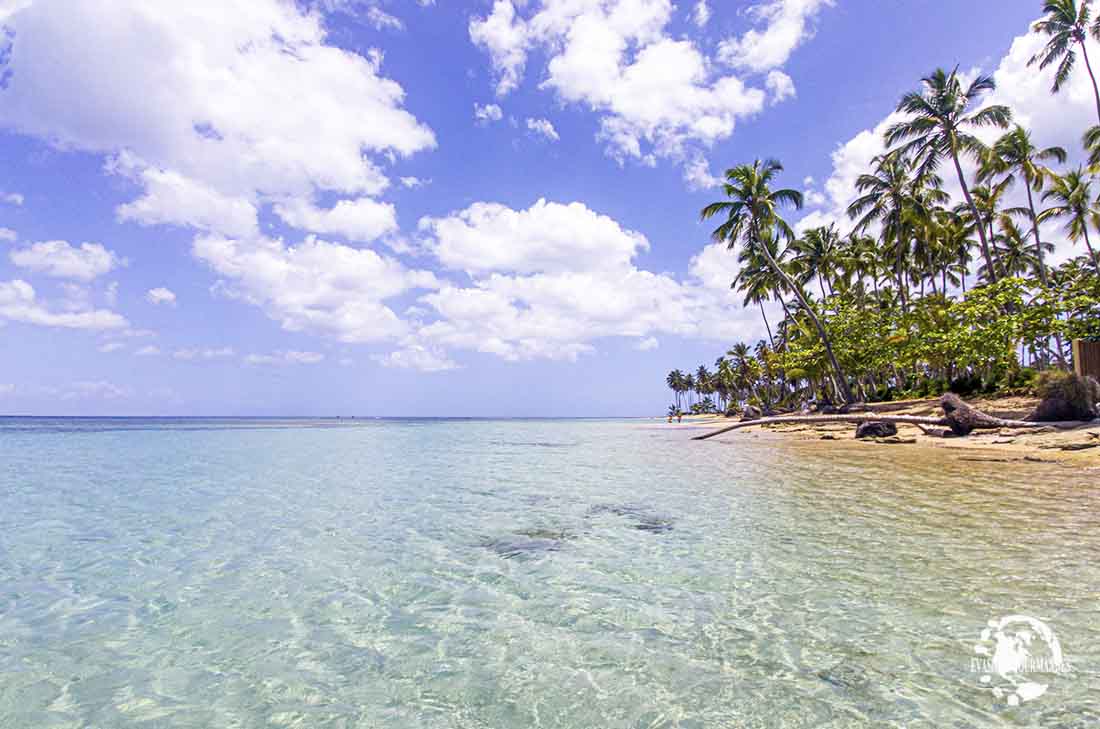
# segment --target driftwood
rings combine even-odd
[[[954,435],[965,435],[976,429],[997,429],[1002,428],[1035,429],[1050,427],[1061,429],[1070,429],[1090,424],[1086,421],[1036,422],[998,418],[979,411],[962,402],[957,396],[950,394],[941,398],[941,405],[945,411],[944,417],[900,415],[885,415],[872,412],[829,415],[785,416],[762,418],[738,423],[692,438],[692,440],[705,440],[735,430],[751,426],[793,423],[813,424],[818,423],[849,423],[884,422],[922,426],[947,426]]]

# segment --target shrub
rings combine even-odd
[[[1081,377],[1074,373],[1057,370],[1047,370],[1039,375],[1035,393],[1042,399],[1039,406],[1029,419],[1039,421],[1078,420],[1086,420],[1096,417],[1097,405],[1100,400],[1100,383],[1090,377]]]

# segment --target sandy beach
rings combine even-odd
[[[1070,430],[1044,428],[1031,430],[1010,429],[976,431],[965,438],[944,438],[928,435],[914,425],[899,424],[897,436],[856,440],[856,425],[851,423],[781,424],[754,426],[724,434],[708,442],[730,445],[744,439],[765,435],[818,444],[825,450],[844,442],[869,447],[910,447],[934,449],[967,460],[995,463],[1030,462],[1048,462],[1079,468],[1100,470],[1100,420],[1090,425]],[[1039,400],[1032,397],[998,397],[970,400],[970,404],[986,413],[1008,419],[1022,419],[1035,408]],[[871,410],[882,414],[936,416],[941,414],[938,398],[873,404]],[[682,422],[669,424],[663,419],[653,419],[664,427],[683,430],[694,435],[717,429],[737,421],[718,415],[684,416]]]

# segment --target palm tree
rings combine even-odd
[[[1037,251],[1028,245],[1028,234],[1024,233],[1008,215],[1002,215],[999,221],[1000,232],[994,237],[994,247],[997,252],[997,259],[1005,276],[1029,276],[1036,272],[1042,264],[1041,251]],[[1054,246],[1050,244],[1044,244],[1047,251],[1053,250]]]
[[[1071,241],[1075,242],[1083,238],[1096,271],[1100,276],[1100,262],[1089,238],[1089,226],[1100,227],[1100,216],[1091,195],[1091,182],[1082,169],[1078,168],[1063,175],[1053,177],[1050,189],[1043,193],[1042,198],[1043,202],[1054,201],[1054,205],[1041,213],[1039,217],[1040,222],[1054,218],[1069,218],[1065,230]]]
[[[747,306],[751,303],[758,305],[767,333],[769,342],[774,346],[774,340],[764,307],[766,301],[775,296],[786,311],[786,305],[783,301],[783,291],[785,284],[772,270],[765,257],[744,246],[738,254],[739,271],[730,287],[744,293],[743,305]],[[782,265],[788,249],[780,250],[774,236],[769,234],[763,237],[763,245],[767,246],[772,257]]]
[[[1043,7],[1044,17],[1032,25],[1033,32],[1047,35],[1049,39],[1043,49],[1028,61],[1029,66],[1039,63],[1040,69],[1045,69],[1052,64],[1058,63],[1051,92],[1057,94],[1068,79],[1076,62],[1075,44],[1079,46],[1092,84],[1098,119],[1100,123],[1100,94],[1087,51],[1087,33],[1090,14],[1089,0],[1082,0],[1078,8],[1076,0],[1045,0]],[[1092,27],[1092,34],[1100,40],[1100,17]]]
[[[803,236],[792,243],[791,248],[794,252],[793,262],[803,274],[802,284],[816,276],[823,300],[826,298],[826,283],[830,294],[834,291],[829,276],[838,270],[840,261],[840,239],[834,223],[826,227],[819,227],[808,230]]]
[[[778,214],[779,206],[787,204],[799,210],[803,203],[802,193],[793,189],[772,190],[770,186],[775,177],[784,167],[776,160],[756,161],[752,165],[744,164],[727,170],[723,190],[729,199],[710,204],[701,211],[701,217],[705,220],[724,213],[728,219],[712,232],[714,241],[724,241],[732,249],[739,243],[762,253],[775,274],[794,293],[811,319],[821,339],[834,374],[837,391],[845,402],[853,402],[851,389],[834,353],[827,333],[820,319],[813,310],[802,287],[778,264],[766,245],[760,245],[765,230],[773,231],[790,242],[795,236],[789,225]]]
[[[1032,194],[1043,190],[1045,180],[1052,172],[1040,163],[1053,160],[1063,165],[1068,157],[1064,148],[1054,146],[1039,150],[1032,143],[1030,133],[1018,124],[1013,130],[1005,134],[994,143],[978,177],[987,179],[997,174],[1007,174],[1003,183],[1011,183],[1017,173],[1022,177],[1027,191],[1028,207],[1027,211],[1031,224],[1036,256],[1038,262],[1037,269],[1041,283],[1045,287],[1048,281],[1043,255],[1044,247],[1041,240],[1038,218]]]
[[[681,406],[680,396],[683,389],[683,374],[680,370],[676,369],[669,373],[666,379],[666,384],[674,393],[677,411]]]
[[[949,74],[940,68],[922,80],[924,88],[921,92],[911,92],[903,96],[897,107],[898,112],[909,114],[911,118],[893,125],[886,132],[886,143],[891,146],[902,144],[898,151],[919,161],[920,169],[933,170],[944,156],[950,157],[966,200],[976,221],[981,219],[973,199],[960,162],[961,156],[980,157],[985,146],[967,130],[972,128],[991,127],[1006,128],[1011,120],[1011,111],[1003,105],[993,105],[968,113],[984,93],[995,89],[995,81],[990,76],[979,76],[964,90],[956,69]],[[978,229],[983,255],[990,272],[995,271],[988,238],[982,225]]]

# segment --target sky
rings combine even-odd
[[[1082,71],[1058,97],[1049,95],[1050,75],[1026,64],[1043,41],[1027,31],[1041,11],[1038,0],[790,0],[670,2],[666,0],[298,0],[0,0],[0,413],[30,415],[607,416],[661,414],[669,402],[665,373],[711,363],[732,344],[765,336],[760,313],[728,288],[737,271],[734,255],[712,242],[698,210],[721,196],[714,186],[723,169],[761,157],[783,161],[782,185],[805,190],[807,207],[789,218],[801,228],[836,221],[844,231],[856,176],[868,168],[899,97],[937,66],[993,74],[999,86],[987,102],[1008,104],[1040,145],[1062,144],[1080,161],[1079,135],[1093,120],[1092,92]],[[1077,253],[1050,225],[1059,260]]]

